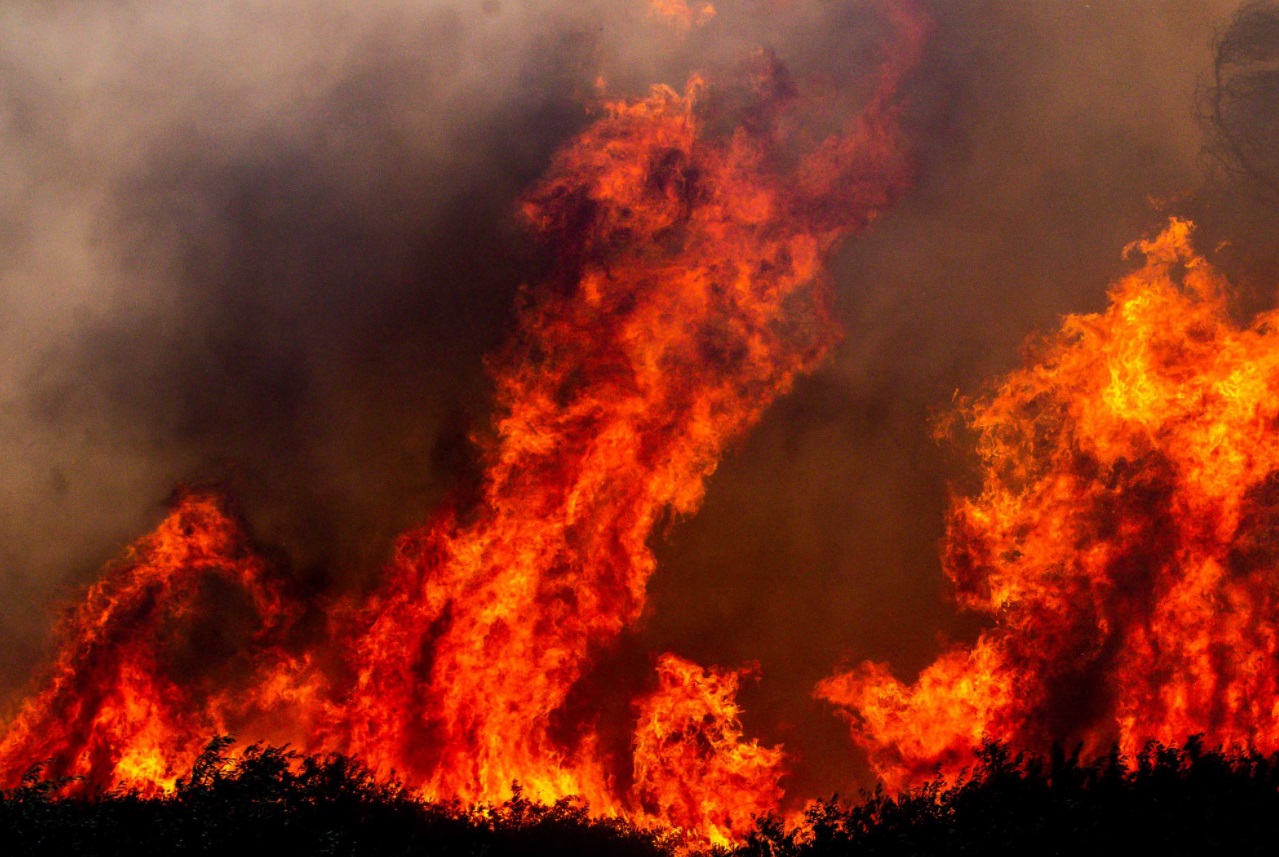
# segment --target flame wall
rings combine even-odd
[[[4,254],[0,254],[0,435],[6,468],[0,480],[0,620],[8,687],[19,688],[45,646],[50,605],[94,579],[102,562],[161,518],[159,502],[177,480],[229,481],[259,542],[273,545],[304,591],[366,590],[399,533],[458,484],[478,484],[469,436],[489,413],[481,360],[510,330],[516,288],[555,266],[511,221],[516,196],[548,168],[553,151],[585,127],[601,73],[612,91],[633,94],[660,80],[681,87],[692,69],[729,67],[760,45],[771,47],[804,86],[860,103],[878,29],[858,3],[718,3],[716,17],[681,34],[652,19],[642,3],[329,3],[324,14],[245,0],[198,13],[179,3],[6,3],[0,14],[8,80],[2,97]],[[832,277],[845,338],[829,364],[779,403],[715,474],[702,513],[656,539],[649,619],[585,679],[644,691],[654,651],[674,650],[700,663],[761,662],[761,680],[741,688],[747,731],[797,754],[791,794],[846,790],[858,763],[843,726],[809,692],[842,658],[888,660],[907,676],[939,651],[938,634],[971,640],[975,622],[953,614],[938,561],[947,480],[966,472],[928,434],[929,413],[1014,365],[1021,338],[1069,311],[1100,309],[1121,247],[1159,218],[1151,207],[1203,186],[1194,86],[1213,61],[1209,36],[1237,4],[1100,2],[1050,8],[1014,3],[935,4],[933,46],[910,95],[919,169],[914,195],[837,262]],[[1252,247],[1267,247],[1268,208],[1221,182],[1192,202],[1204,247],[1249,228]],[[1239,260],[1245,297],[1262,289],[1267,260]]]

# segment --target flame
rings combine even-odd
[[[739,681],[749,671],[731,672],[704,669],[672,654],[663,655],[657,665],[659,688],[641,704],[639,722],[635,734],[634,793],[642,809],[679,829],[698,831],[714,845],[727,846],[738,841],[752,828],[755,818],[776,809],[782,796],[783,753],[780,747],[766,748],[754,740],[743,740],[736,697]],[[725,794],[735,798],[725,802]]]
[[[840,132],[814,145],[796,135],[789,116],[804,105],[778,63],[762,53],[745,85],[751,106],[732,129],[721,115],[707,121],[707,82],[695,76],[682,93],[660,85],[644,98],[607,104],[603,116],[558,154],[548,174],[522,201],[522,215],[558,251],[559,269],[549,281],[527,292],[512,342],[491,361],[497,399],[493,431],[484,446],[486,472],[474,503],[444,510],[399,538],[381,590],[364,603],[330,609],[336,651],[283,646],[293,618],[239,529],[210,495],[191,494],[96,587],[63,629],[64,649],[48,687],[28,703],[3,738],[1,773],[12,781],[30,761],[52,757],[57,773],[83,774],[92,786],[126,783],[166,789],[209,737],[232,728],[270,731],[314,752],[353,752],[382,772],[395,771],[428,796],[494,803],[510,795],[515,781],[532,800],[583,796],[595,811],[647,818],[725,843],[745,829],[747,816],[777,805],[781,752],[742,738],[734,697],[738,674],[702,670],[671,655],[659,660],[659,690],[640,704],[632,794],[613,781],[619,765],[599,752],[594,726],[567,718],[565,701],[601,651],[641,617],[655,560],[648,543],[658,523],[695,512],[720,456],[800,374],[815,367],[838,337],[820,267],[842,238],[869,224],[904,188],[909,170],[897,123],[896,88],[920,52],[925,23],[907,8],[887,7],[898,30],[868,104]],[[205,579],[221,581],[249,603],[257,624],[228,658],[194,676],[170,657],[209,613],[197,600]]]
[[[956,499],[951,509],[944,563],[963,605],[990,614],[994,624],[971,649],[948,651],[908,686],[894,678],[883,665],[871,664],[821,683],[817,693],[853,713],[854,734],[885,781],[900,785],[927,775],[938,765],[951,774],[973,761],[972,749],[985,737],[1037,752],[1053,740],[1079,741],[1095,752],[1116,741],[1131,756],[1151,739],[1175,745],[1198,733],[1211,745],[1270,752],[1279,748],[1279,354],[1274,340],[1279,310],[1270,310],[1243,327],[1229,315],[1230,286],[1191,245],[1192,224],[1175,219],[1157,239],[1136,244],[1146,263],[1113,286],[1105,312],[1067,317],[1060,332],[1040,345],[1034,360],[962,413],[976,437],[982,477],[981,493]]]
[[[514,779],[539,800],[583,794],[596,806],[617,806],[589,730],[580,731],[579,747],[565,749],[552,733],[558,712],[595,653],[640,617],[654,560],[647,540],[662,517],[694,512],[725,445],[755,423],[766,406],[823,357],[836,335],[819,266],[840,237],[869,223],[904,183],[906,173],[890,97],[900,59],[894,56],[881,93],[841,135],[820,145],[789,174],[777,169],[783,139],[774,124],[745,125],[723,138],[705,134],[698,110],[706,84],[694,77],[683,94],[658,86],[644,100],[608,104],[607,115],[559,154],[548,176],[524,201],[523,214],[563,252],[561,276],[524,310],[514,342],[494,363],[498,411],[481,501],[464,522],[450,514],[402,537],[387,592],[367,609],[368,628],[354,642],[358,681],[339,732],[351,735],[350,749],[383,765],[413,772],[428,783],[428,793],[483,801],[506,795]],[[773,63],[764,60],[753,83],[763,117],[788,95]]]
[[[215,495],[193,491],[180,494],[172,511],[153,533],[141,539],[90,589],[83,603],[64,618],[57,632],[64,645],[43,690],[26,701],[0,741],[0,779],[14,783],[32,764],[48,760],[47,776],[82,777],[80,788],[91,789],[121,784],[152,793],[170,790],[210,738],[227,731],[228,718],[235,717],[245,698],[227,689],[243,690],[254,670],[251,652],[294,617],[262,561],[251,552],[244,531]]]
[[[649,0],[650,14],[669,23],[681,32],[686,32],[695,26],[701,26],[711,21],[717,15],[713,3],[705,2],[691,4],[686,0]]]

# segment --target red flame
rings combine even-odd
[[[649,0],[650,14],[667,22],[679,30],[686,32],[695,26],[701,26],[711,21],[716,15],[715,6],[709,2],[695,2],[691,4],[686,0]]]
[[[291,620],[291,612],[267,574],[265,564],[250,551],[243,530],[212,495],[192,492],[180,496],[172,513],[152,533],[142,539],[90,589],[84,602],[61,622],[60,635],[66,642],[43,691],[26,702],[0,743],[0,780],[14,783],[32,763],[48,760],[47,775],[83,777],[82,788],[106,787],[117,783],[152,791],[169,789],[212,735],[226,733],[229,719],[242,717],[249,703],[243,694],[258,666],[247,652]]]
[[[694,512],[726,442],[746,430],[799,373],[815,365],[834,338],[818,266],[840,235],[873,217],[901,181],[903,163],[879,102],[842,139],[803,161],[797,182],[775,174],[774,129],[739,130],[724,140],[704,137],[695,108],[704,84],[695,79],[684,96],[662,87],[642,102],[610,105],[609,114],[560,155],[549,176],[526,200],[524,213],[561,247],[566,247],[564,283],[525,312],[518,335],[497,372],[499,415],[482,502],[464,525],[448,518],[403,539],[387,595],[370,607],[371,629],[356,642],[360,684],[352,700],[354,751],[419,773],[436,793],[479,799],[502,794],[516,778],[537,798],[592,792],[603,776],[591,757],[567,757],[548,734],[549,724],[597,649],[639,618],[654,561],[647,542],[660,515]],[[762,76],[761,92],[775,82]]]
[[[270,634],[288,619],[239,534],[208,497],[190,497],[100,585],[64,631],[65,649],[51,688],[32,699],[8,733],[0,758],[10,780],[31,760],[54,755],[61,771],[91,772],[91,781],[168,785],[209,736],[232,727],[281,730],[309,750],[344,750],[420,785],[425,795],[475,801],[503,800],[515,781],[535,800],[581,794],[597,812],[638,812],[725,842],[779,799],[780,752],[743,739],[736,718],[734,673],[705,672],[670,655],[659,662],[660,688],[639,706],[634,798],[615,787],[590,725],[560,724],[567,697],[599,652],[641,616],[654,558],[648,542],[658,521],[695,511],[726,444],[746,431],[798,375],[817,365],[836,338],[820,266],[841,238],[865,226],[894,199],[907,180],[893,99],[900,75],[915,62],[924,33],[921,20],[895,10],[899,35],[869,104],[840,133],[803,152],[784,118],[801,104],[783,72],[764,56],[748,86],[753,104],[735,130],[708,132],[704,81],[694,77],[683,94],[657,86],[646,99],[607,104],[606,115],[558,154],[548,176],[523,199],[522,214],[559,252],[559,273],[529,295],[513,341],[493,362],[498,409],[478,501],[401,536],[380,593],[335,619],[348,678],[327,679],[312,654],[286,658]],[[243,652],[192,684],[166,662],[164,635],[198,620],[194,592],[210,573],[233,582],[257,611],[259,629],[242,642],[259,662],[251,712],[233,704]]]
[[[635,737],[634,792],[645,812],[679,828],[701,832],[715,845],[727,845],[750,827],[755,817],[776,809],[783,793],[780,784],[783,754],[780,747],[766,748],[753,740],[744,742],[735,699],[741,673],[707,670],[668,653],[658,663],[659,687],[642,705]]]
[[[1279,351],[1273,342],[1279,311],[1265,312],[1244,328],[1230,319],[1228,283],[1190,246],[1191,224],[1176,220],[1157,239],[1137,244],[1147,263],[1113,287],[1105,313],[1068,316],[1060,333],[1043,343],[1035,359],[962,414],[977,437],[984,486],[979,494],[955,501],[944,560],[962,604],[993,616],[994,626],[970,649],[947,652],[910,686],[897,681],[883,665],[870,664],[822,683],[818,693],[854,713],[854,733],[885,780],[898,785],[929,775],[937,764],[952,774],[970,761],[983,737],[1007,742],[1017,749],[1042,751],[1051,740],[1079,741],[1099,752],[1115,741],[1130,755],[1151,739],[1174,744],[1201,732],[1209,745],[1279,750]]]

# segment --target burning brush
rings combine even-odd
[[[882,6],[892,37],[881,47],[873,85],[856,115],[836,124],[769,53],[759,53],[739,81],[693,77],[682,91],[659,85],[642,98],[605,103],[601,117],[560,150],[544,177],[520,198],[520,215],[551,251],[554,269],[522,295],[513,337],[488,363],[497,395],[477,488],[400,536],[371,597],[323,601],[297,594],[277,565],[255,549],[230,501],[209,490],[181,490],[157,530],[137,541],[60,621],[58,657],[0,737],[0,786],[17,786],[33,762],[83,794],[121,786],[149,794],[172,794],[213,736],[234,734],[295,747],[320,759],[358,758],[376,775],[401,777],[416,799],[490,806],[582,799],[593,814],[651,829],[679,829],[699,844],[734,845],[782,805],[785,752],[745,735],[736,696],[743,671],[704,667],[669,652],[658,657],[652,691],[630,702],[634,728],[619,741],[573,702],[593,663],[641,620],[656,562],[650,542],[664,521],[694,513],[722,456],[800,376],[822,363],[839,336],[822,267],[846,238],[866,228],[904,192],[912,173],[900,121],[902,81],[919,60],[928,26],[909,6]],[[952,501],[943,564],[961,604],[989,619],[975,643],[950,649],[909,684],[874,662],[822,681],[816,693],[841,709],[884,783],[903,789],[942,773],[953,785],[975,766],[998,767],[987,742],[1036,755],[1065,740],[1098,755],[1114,744],[1132,758],[1151,740],[1179,746],[1192,737],[1238,753],[1279,751],[1279,351],[1274,341],[1279,309],[1241,325],[1231,316],[1229,284],[1192,245],[1192,224],[1175,219],[1158,237],[1132,245],[1145,263],[1115,284],[1104,312],[1071,316],[990,393],[966,402],[946,430],[976,444],[981,487]],[[659,2],[652,7],[685,34],[715,16],[711,4]],[[248,768],[283,758],[256,747],[242,757]],[[813,114],[836,130],[813,135]]]
[[[1158,238],[1133,245],[1146,264],[1114,285],[1109,308],[1099,314],[1068,316],[1060,332],[1035,346],[1027,365],[1004,380],[993,393],[968,404],[959,419],[975,436],[983,473],[980,493],[954,502],[943,560],[962,605],[989,614],[994,625],[971,647],[948,651],[908,686],[881,664],[869,664],[823,682],[818,693],[853,714],[854,735],[886,782],[897,787],[928,778],[939,767],[952,776],[975,761],[974,751],[987,739],[1027,752],[1044,753],[1054,741],[1081,742],[1089,753],[1102,753],[1115,741],[1131,758],[1150,740],[1177,746],[1193,735],[1230,750],[1279,750],[1279,362],[1273,309],[1241,327],[1229,315],[1229,285],[1190,244],[1191,223],[1174,220]]]
[[[896,119],[899,78],[917,61],[925,26],[915,14],[889,7],[896,33],[869,101],[838,133],[814,142],[795,135],[794,115],[808,108],[780,64],[761,53],[746,77],[737,113],[711,116],[710,84],[695,76],[682,93],[660,86],[639,101],[607,103],[604,116],[560,152],[547,175],[523,200],[522,215],[555,249],[560,264],[549,281],[528,292],[513,340],[491,361],[498,401],[479,498],[470,506],[446,509],[399,539],[381,588],[367,603],[331,606],[332,650],[297,650],[292,629],[298,614],[217,497],[184,493],[156,533],[141,540],[62,624],[62,651],[45,688],[30,697],[0,742],[0,775],[15,782],[31,762],[48,757],[50,775],[80,777],[80,788],[169,789],[213,733],[262,735],[313,751],[352,753],[382,772],[396,771],[426,797],[498,802],[517,781],[527,796],[544,802],[578,794],[596,811],[685,828],[722,844],[745,832],[753,816],[778,807],[782,753],[742,737],[734,696],[737,677],[664,655],[655,692],[640,702],[630,789],[617,786],[616,761],[600,755],[592,725],[557,723],[569,694],[597,653],[640,618],[654,561],[648,539],[663,516],[692,514],[727,443],[743,434],[797,376],[818,364],[837,337],[820,266],[844,238],[869,224],[906,186],[909,169]],[[223,649],[201,652],[199,671],[177,649],[200,637],[206,597],[235,601],[244,626]]]

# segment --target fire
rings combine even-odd
[[[564,705],[595,657],[641,617],[655,560],[648,542],[659,523],[696,511],[725,446],[750,428],[770,403],[823,358],[837,337],[821,266],[843,238],[869,224],[905,188],[909,170],[896,120],[898,83],[920,52],[925,26],[913,13],[889,7],[898,39],[888,47],[875,93],[841,132],[814,144],[793,133],[803,101],[778,63],[762,53],[744,86],[750,107],[739,116],[712,115],[707,82],[695,76],[682,93],[660,85],[644,98],[607,104],[603,116],[559,153],[548,174],[522,201],[522,215],[558,253],[559,269],[550,281],[527,291],[513,340],[491,362],[497,401],[492,433],[482,444],[486,471],[475,502],[443,511],[399,539],[381,590],[363,604],[337,606],[330,617],[338,651],[287,652],[278,641],[291,616],[241,532],[211,496],[191,494],[96,587],[64,629],[64,651],[50,683],[11,724],[3,745],[4,775],[13,780],[28,762],[53,756],[57,773],[84,773],[95,787],[119,782],[167,788],[205,740],[232,727],[273,730],[308,750],[349,752],[420,787],[424,796],[488,803],[509,797],[514,781],[533,800],[582,795],[596,812],[655,819],[725,843],[746,830],[752,814],[777,806],[782,751],[744,739],[736,717],[736,674],[702,670],[669,654],[659,661],[659,689],[637,705],[633,791],[615,784],[619,763],[601,754],[593,725],[569,721]],[[251,605],[256,624],[224,662],[193,673],[172,656],[208,613],[198,598],[211,578]]]
[[[708,2],[690,4],[687,0],[648,0],[651,14],[669,22],[679,30],[686,32],[694,26],[704,25],[716,16],[716,10],[713,4]]]
[[[1273,751],[1279,747],[1279,355],[1274,339],[1279,310],[1270,310],[1243,327],[1229,315],[1230,286],[1191,245],[1192,224],[1175,220],[1156,239],[1136,244],[1146,264],[1114,285],[1105,312],[1067,317],[1060,332],[1039,345],[1033,360],[961,414],[976,438],[982,478],[981,493],[953,502],[943,563],[964,606],[990,614],[994,624],[971,649],[948,651],[908,686],[895,679],[883,665],[870,664],[822,683],[818,693],[853,713],[854,737],[868,749],[877,771],[891,784],[911,782],[940,766],[951,774],[973,760],[972,750],[984,737],[1039,752],[1052,740],[1079,741],[1096,752],[1116,741],[1130,755],[1151,739],[1174,744],[1200,733],[1208,744]]]
[[[481,502],[463,519],[449,514],[402,538],[385,593],[366,610],[367,627],[353,643],[358,680],[338,732],[351,735],[350,750],[423,778],[430,793],[479,800],[505,795],[513,779],[540,800],[581,793],[597,807],[617,806],[589,728],[578,729],[576,746],[564,748],[557,713],[595,654],[640,618],[654,559],[647,542],[660,519],[694,512],[725,445],[755,423],[766,406],[823,357],[836,336],[819,267],[841,237],[869,223],[904,184],[906,172],[890,101],[900,63],[918,48],[918,23],[910,21],[905,52],[890,59],[880,94],[844,132],[799,161],[793,173],[781,170],[780,120],[791,94],[776,65],[764,58],[752,83],[760,120],[722,137],[707,135],[699,111],[706,83],[695,77],[683,94],[658,86],[645,100],[608,104],[608,114],[559,154],[548,177],[524,199],[523,213],[561,252],[561,272],[524,310],[515,339],[494,363],[499,405]]]
[[[63,619],[58,634],[64,645],[42,691],[26,701],[0,742],[0,779],[14,783],[32,764],[48,760],[47,775],[83,777],[80,787],[90,789],[122,784],[153,792],[169,790],[210,738],[227,731],[229,720],[240,715],[246,698],[233,692],[244,690],[256,666],[252,659],[265,639],[283,629],[294,616],[264,564],[250,549],[244,531],[214,495],[188,491],[179,496],[172,511],[154,532],[140,540],[89,591],[83,603]]]
[[[669,653],[658,662],[659,687],[641,706],[635,739],[634,792],[645,811],[683,829],[701,831],[712,844],[725,846],[750,828],[755,818],[778,807],[780,801],[783,754],[780,747],[768,748],[753,740],[743,740],[736,697],[739,679],[748,673],[707,670]],[[724,795],[734,795],[737,799],[725,802]]]

